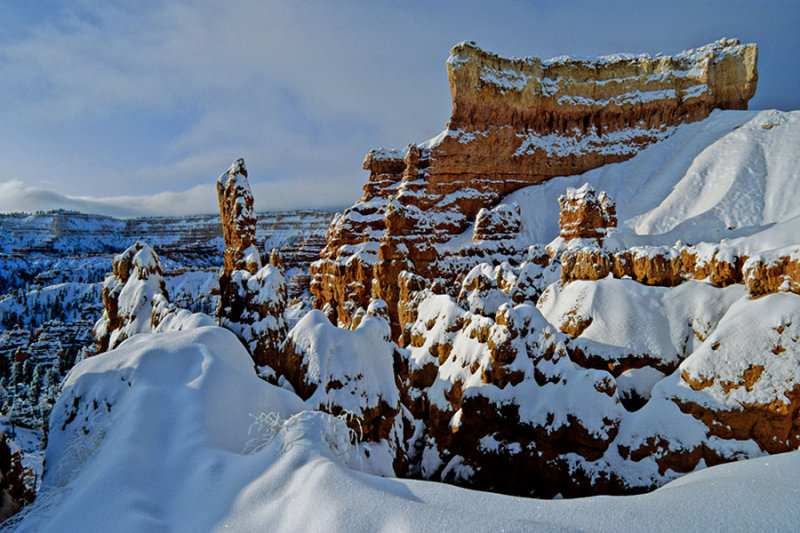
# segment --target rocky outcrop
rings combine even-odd
[[[30,471],[22,466],[22,455],[18,452],[12,453],[5,435],[0,431],[0,523],[19,511],[21,507],[32,502],[36,496],[33,489],[25,485],[24,480],[25,475],[31,475]]]
[[[243,159],[237,159],[226,172],[221,175],[217,181],[217,191],[220,209],[223,236],[225,244],[223,274],[228,276],[236,270],[244,270],[254,274],[261,265],[260,256],[255,236],[256,218],[253,205],[254,201],[247,179],[247,171]]]
[[[559,197],[560,214],[559,223],[561,240],[568,241],[575,239],[595,239],[600,246],[608,230],[617,227],[616,206],[612,199],[603,191],[598,194],[588,183],[577,189],[568,187],[565,194]]]
[[[491,209],[481,208],[476,217],[473,232],[473,243],[489,240],[504,240],[513,238],[519,232],[521,224],[520,213],[520,209],[518,205],[500,204]]]
[[[463,279],[458,300],[426,288],[425,279],[406,272],[401,274],[401,311],[407,348],[398,352],[405,360],[400,369],[402,403],[425,434],[406,443],[411,474],[477,488],[544,497],[645,491],[698,467],[795,449],[800,444],[798,346],[796,294],[774,294],[760,299],[740,298],[731,309],[716,310],[722,320],[694,333],[702,341],[676,361],[664,354],[631,354],[617,361],[611,353],[602,361],[588,361],[583,345],[558,332],[529,301],[535,301],[538,284],[552,286],[553,272],[530,261],[518,267],[478,265]],[[626,380],[661,382],[652,399],[645,398],[631,411],[622,401],[620,386],[630,387]],[[714,318],[708,310],[698,309],[678,320],[689,320],[689,331]],[[510,296],[524,290],[529,300],[515,305]],[[576,314],[576,337],[587,327]],[[539,276],[524,273],[535,266]]]
[[[747,291],[751,297],[756,298],[769,294],[780,292],[792,292],[800,295],[800,250],[796,249],[780,250],[770,253],[742,259],[746,259],[741,269]]]
[[[705,280],[717,287],[724,287],[734,284],[743,284],[749,296],[755,298],[781,292],[800,294],[800,255],[796,248],[765,252],[752,257],[724,245],[708,245],[696,246],[680,245],[672,247],[658,246],[644,246],[621,250],[604,248],[593,243],[570,247],[560,242],[556,246],[548,245],[549,249],[560,265],[562,281],[566,283],[578,280],[595,281],[611,275],[616,278],[629,278],[647,285],[674,287],[690,279]]]
[[[678,242],[675,246],[640,246],[624,249],[603,247],[603,240],[617,225],[615,203],[603,190],[598,194],[588,183],[580,188],[567,188],[566,194],[559,197],[560,213],[559,223],[560,235],[546,247],[549,256],[560,264],[562,281],[566,283],[578,280],[596,281],[611,275],[616,278],[629,278],[648,285],[675,287],[688,279],[705,280],[717,287],[743,283],[750,297],[755,298],[779,292],[792,292],[800,295],[800,251],[795,247],[773,250],[750,257],[735,248],[721,243],[692,246]]]
[[[247,171],[243,160],[238,158],[216,182],[225,243],[224,264],[219,274],[220,301],[217,314],[220,325],[234,332],[247,347],[257,366],[274,365],[279,357],[279,348],[285,337],[287,329],[284,317],[286,302],[286,281],[279,269],[269,264],[263,267],[256,239],[256,217],[253,207],[253,196],[247,180]]]
[[[194,313],[170,303],[165,283],[160,259],[150,246],[142,242],[138,242],[116,257],[112,265],[113,271],[107,275],[103,285],[102,295],[104,308],[101,318],[96,322],[92,331],[96,344],[96,353],[100,353],[113,349],[126,339],[136,334],[169,331],[178,331],[186,328],[212,324],[211,319],[201,313]],[[42,336],[38,330],[35,335],[39,338]]]
[[[370,174],[362,199],[332,222],[321,259],[312,266],[312,291],[317,305],[335,322],[347,327],[358,308],[365,308],[373,297],[388,302],[395,338],[400,336],[398,274],[407,269],[432,281],[439,276],[437,245],[465,230],[483,208],[491,208],[512,191],[557,176],[577,174],[607,163],[625,160],[647,145],[670,135],[675,125],[705,118],[713,108],[744,109],[755,91],[757,48],[734,40],[724,40],[673,56],[614,56],[593,60],[563,59],[504,59],[465,42],[453,48],[447,63],[453,109],[446,131],[435,139],[400,152],[372,151],[363,162]],[[485,234],[478,223],[478,239]]]
[[[304,316],[289,333],[281,348],[280,357],[270,361],[271,375],[267,376],[270,381],[293,390],[310,406],[343,418],[357,440],[371,445],[377,443],[384,457],[393,464],[395,472],[402,474],[407,471],[404,417],[401,413],[400,391],[407,389],[402,380],[402,351],[392,340],[385,303],[378,300],[372,302],[367,310],[356,315],[350,329],[336,328],[320,310],[314,310]]]
[[[607,372],[577,368],[569,359],[565,336],[548,323],[533,305],[504,303],[496,307],[499,299],[491,279],[515,280],[511,272],[474,271],[465,281],[461,293],[471,293],[468,311],[459,306],[453,298],[424,289],[414,294],[416,318],[406,331],[410,340],[406,355],[408,390],[404,400],[414,418],[424,422],[423,447],[415,459],[423,477],[504,492],[545,497],[582,494],[596,490],[588,480],[567,473],[572,471],[568,457],[576,455],[591,460],[599,460],[615,437],[623,410],[616,395],[613,378]],[[408,282],[414,279],[405,273],[402,278]]]
[[[112,272],[107,275],[103,285],[102,293],[104,312],[93,328],[93,334],[96,340],[96,352],[100,353],[114,348],[125,339],[135,334],[153,332],[159,324],[161,316],[166,313],[169,306],[166,288],[163,278],[161,263],[158,257],[149,245],[139,241],[114,259]]]
[[[743,301],[738,306],[742,308],[747,307],[749,312],[731,313],[709,339],[681,367],[680,380],[688,386],[678,390],[673,399],[682,411],[700,420],[708,427],[711,434],[721,439],[752,440],[766,453],[779,453],[797,449],[800,444],[800,335],[800,316],[795,295],[773,294],[755,301]],[[750,348],[744,351],[740,348],[745,344]]]

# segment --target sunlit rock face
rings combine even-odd
[[[446,130],[440,136],[402,151],[375,150],[368,153],[363,166],[370,174],[362,199],[332,222],[321,259],[312,266],[312,290],[317,305],[335,322],[348,326],[359,307],[365,309],[372,298],[380,298],[388,303],[394,337],[400,336],[398,274],[406,269],[431,280],[450,275],[441,273],[437,245],[466,230],[483,208],[492,208],[506,195],[525,186],[540,183],[552,177],[578,174],[602,165],[626,160],[648,145],[669,136],[677,125],[703,119],[714,109],[745,109],[757,86],[757,47],[732,40],[722,40],[672,56],[620,55],[590,59],[558,58],[546,61],[537,58],[509,59],[484,51],[470,42],[454,46],[447,64],[453,108]],[[480,240],[486,235],[479,223],[477,235]]]
[[[579,188],[568,188],[565,194],[559,197],[560,212],[559,225],[561,238],[566,241],[577,239],[596,239],[600,245],[608,229],[617,227],[616,206],[612,199],[604,192],[597,193],[590,185],[586,184]]]
[[[247,178],[247,170],[243,159],[238,159],[217,179],[217,188],[224,241],[226,246],[224,254],[224,272],[228,274],[236,270],[246,270],[253,275],[260,266],[260,257],[256,241],[256,216],[254,210],[254,199]]]
[[[800,293],[800,248],[793,246],[773,250],[750,257],[743,251],[725,243],[703,243],[700,247],[679,243],[673,246],[637,246],[626,250],[603,246],[603,238],[617,226],[614,201],[603,191],[598,193],[587,184],[580,188],[569,188],[560,198],[559,237],[545,247],[550,257],[560,263],[562,282],[567,283],[580,280],[596,281],[610,275],[616,278],[628,278],[649,285],[674,287],[688,280],[704,280],[718,288],[743,283],[751,299],[782,292]]]
[[[256,366],[270,365],[278,355],[278,350],[287,330],[284,315],[286,304],[286,285],[284,277],[278,268],[269,264],[262,267],[260,252],[256,240],[256,217],[253,207],[253,197],[247,178],[247,172],[243,159],[237,159],[226,172],[218,178],[217,187],[225,246],[224,263],[219,276],[220,302],[217,312],[219,324],[236,333],[248,349]]]

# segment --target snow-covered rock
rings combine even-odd
[[[441,247],[460,234],[483,236],[487,212],[474,224],[481,209],[490,209],[501,203],[512,206],[514,198],[503,198],[515,191],[562,176],[572,176],[630,159],[649,146],[653,148],[674,136],[678,125],[704,120],[713,109],[746,109],[757,83],[757,46],[723,38],[708,45],[673,56],[622,55],[589,59],[557,58],[545,62],[538,58],[505,58],[480,49],[475,43],[461,43],[452,48],[447,64],[453,106],[446,130],[427,142],[409,145],[405,151],[376,150],[365,157],[364,168],[370,172],[364,196],[332,223],[320,261],[312,265],[312,292],[323,306],[328,305],[334,321],[347,326],[358,307],[366,307],[372,297],[382,298],[389,305],[395,336],[399,335],[397,275],[405,269],[432,280],[438,278]],[[547,196],[525,201],[523,211],[551,212]],[[517,250],[551,241],[556,235],[526,240]],[[525,215],[517,233],[515,216],[508,235],[525,233]],[[649,194],[666,195],[670,192],[660,184]],[[623,182],[638,181],[641,177],[632,172]],[[609,191],[612,197],[621,183],[612,190],[590,184],[597,190]],[[379,248],[379,261],[373,263],[375,248]],[[566,190],[562,181],[556,198]],[[668,211],[659,215],[668,224]],[[629,194],[642,190],[632,187]]]
[[[247,172],[243,159],[238,159],[218,178],[217,189],[225,244],[224,263],[219,275],[220,300],[217,312],[220,325],[236,333],[250,352],[257,366],[271,365],[278,355],[280,345],[284,340],[287,329],[284,317],[286,306],[286,282],[282,273],[271,265],[262,266],[261,256],[256,239],[256,217],[253,205],[254,200],[247,178]]]
[[[163,277],[160,259],[150,246],[142,242],[138,242],[114,258],[112,272],[107,275],[103,286],[102,295],[104,307],[103,313],[93,328],[98,353],[114,348],[126,339],[137,334],[158,331],[177,331],[182,329],[213,324],[212,319],[206,315],[178,308],[170,303]]]
[[[402,359],[401,349],[392,341],[384,303],[376,300],[366,311],[359,315],[351,330],[334,327],[321,311],[313,310],[299,321],[289,333],[280,358],[273,366],[278,375],[278,383],[286,382],[312,407],[337,415],[343,415],[361,440],[389,446],[384,452],[389,474],[395,474],[390,464],[403,462],[406,448],[401,443],[403,431],[399,388],[403,386],[396,376],[396,368]]]

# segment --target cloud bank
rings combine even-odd
[[[47,211],[57,209],[63,209],[122,218],[145,216],[175,216],[218,213],[217,193],[214,185],[200,185],[182,192],[163,192],[150,195],[103,197],[92,197],[68,196],[43,188],[28,185],[18,179],[0,183],[0,213]],[[311,186],[313,193],[308,197],[298,194],[296,182],[288,181],[273,183],[252,183],[256,211],[278,211],[298,209],[342,210],[346,205],[333,203],[328,199],[336,197],[336,184],[318,182]]]

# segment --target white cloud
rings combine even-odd
[[[150,195],[105,197],[67,196],[44,188],[29,186],[19,180],[0,182],[0,212],[29,212],[65,209],[124,218],[138,216],[176,216],[219,212],[215,185],[200,185],[181,192],[163,192]],[[253,191],[256,211],[278,211],[303,208],[342,209],[347,204],[334,201],[339,195],[336,183],[320,181],[309,181],[301,183],[294,181],[269,182],[253,183],[251,187]]]

